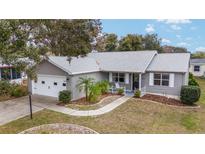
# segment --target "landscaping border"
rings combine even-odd
[[[139,100],[143,100],[151,102],[157,104],[171,107],[178,108],[191,109],[198,109],[202,107],[200,105],[194,106],[183,106],[175,105],[171,105],[163,103],[161,103],[156,101],[145,99],[138,98],[134,98],[134,99]]]
[[[47,128],[51,127],[49,128],[60,129],[58,128],[65,129],[80,129],[77,131],[81,132],[82,130],[82,133],[75,133],[77,134],[99,134],[99,133],[92,129],[87,127],[75,124],[59,123],[55,123],[51,124],[45,124],[30,128],[23,131],[18,134],[32,134],[32,131],[34,131],[48,127]],[[74,134],[74,133],[70,133],[73,134]]]

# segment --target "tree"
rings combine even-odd
[[[96,49],[98,51],[113,51],[117,50],[118,42],[118,38],[116,34],[112,33],[110,34],[106,33],[101,36],[97,37],[96,42],[95,50]]]
[[[191,55],[192,58],[205,58],[205,52],[199,51],[196,52],[192,54]]]
[[[143,49],[146,50],[157,50],[158,52],[162,52],[161,42],[161,38],[160,37],[159,39],[157,34],[146,34],[143,38]]]
[[[85,93],[86,97],[86,101],[88,101],[89,89],[92,85],[94,81],[94,79],[93,78],[89,78],[85,77],[86,78],[80,77],[78,82],[77,86],[81,92],[82,89]]]
[[[92,50],[92,44],[98,34],[101,30],[101,24],[100,20],[56,20],[0,20],[0,56],[2,59],[3,63],[13,65],[22,71],[26,71],[30,78],[35,78],[35,68],[37,64],[41,61],[41,56],[45,56],[48,51],[52,54],[56,55],[69,56],[74,56],[85,55]]]
[[[55,55],[68,56],[74,56],[85,55],[90,52],[93,48],[93,44],[101,31],[101,24],[100,20],[91,20],[85,19],[81,20],[75,19],[77,20],[62,20],[58,19],[60,20],[25,20],[27,26],[31,32],[31,38],[34,43],[40,46],[44,46],[45,47]]]
[[[166,45],[162,47],[162,52],[169,53],[187,53],[188,52],[186,48],[182,47],[179,47],[169,46]]]
[[[134,51],[141,50],[143,49],[142,42],[142,37],[141,35],[133,34],[128,34],[128,35],[120,39],[119,44],[118,50],[123,51]]]
[[[118,41],[117,35],[112,33],[113,34],[106,34],[105,37],[105,51],[115,51],[117,49]]]
[[[36,76],[32,74],[32,70],[34,70],[35,66],[34,64],[36,64],[40,62],[39,50],[36,47],[32,46],[28,46],[29,40],[29,36],[30,38],[29,32],[24,25],[23,25],[21,20],[0,20],[0,56],[2,60],[2,63],[15,66],[19,72],[23,70],[27,73],[30,78],[34,78]]]

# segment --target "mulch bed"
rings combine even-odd
[[[83,105],[92,105],[97,103],[104,98],[110,96],[119,96],[118,94],[108,93],[106,94],[104,94],[99,97],[99,101],[95,103],[93,103],[86,101],[86,98],[84,97],[80,98],[80,99],[69,102],[72,104]],[[60,102],[61,103],[56,104],[62,106],[63,106],[67,105],[65,104]],[[123,95],[119,95],[121,96]]]
[[[20,133],[21,134],[97,134],[97,132],[89,128],[82,126],[73,124],[57,123],[55,124],[48,124],[42,125],[28,129]]]
[[[163,96],[148,94],[145,95],[140,98],[143,99],[154,101],[165,104],[169,105],[180,106],[190,106],[185,104],[184,104],[179,100],[172,98],[170,98]],[[191,105],[194,106],[198,106],[196,105]]]

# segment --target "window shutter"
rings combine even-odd
[[[125,83],[128,84],[129,84],[129,73],[125,73]]]
[[[169,76],[169,87],[174,87],[174,73],[170,73]]]
[[[109,72],[109,82],[112,82],[112,74],[113,73]]]
[[[149,85],[152,86],[153,86],[154,74],[153,73],[149,73]]]

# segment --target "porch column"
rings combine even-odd
[[[141,72],[139,75],[139,89],[141,92]]]

